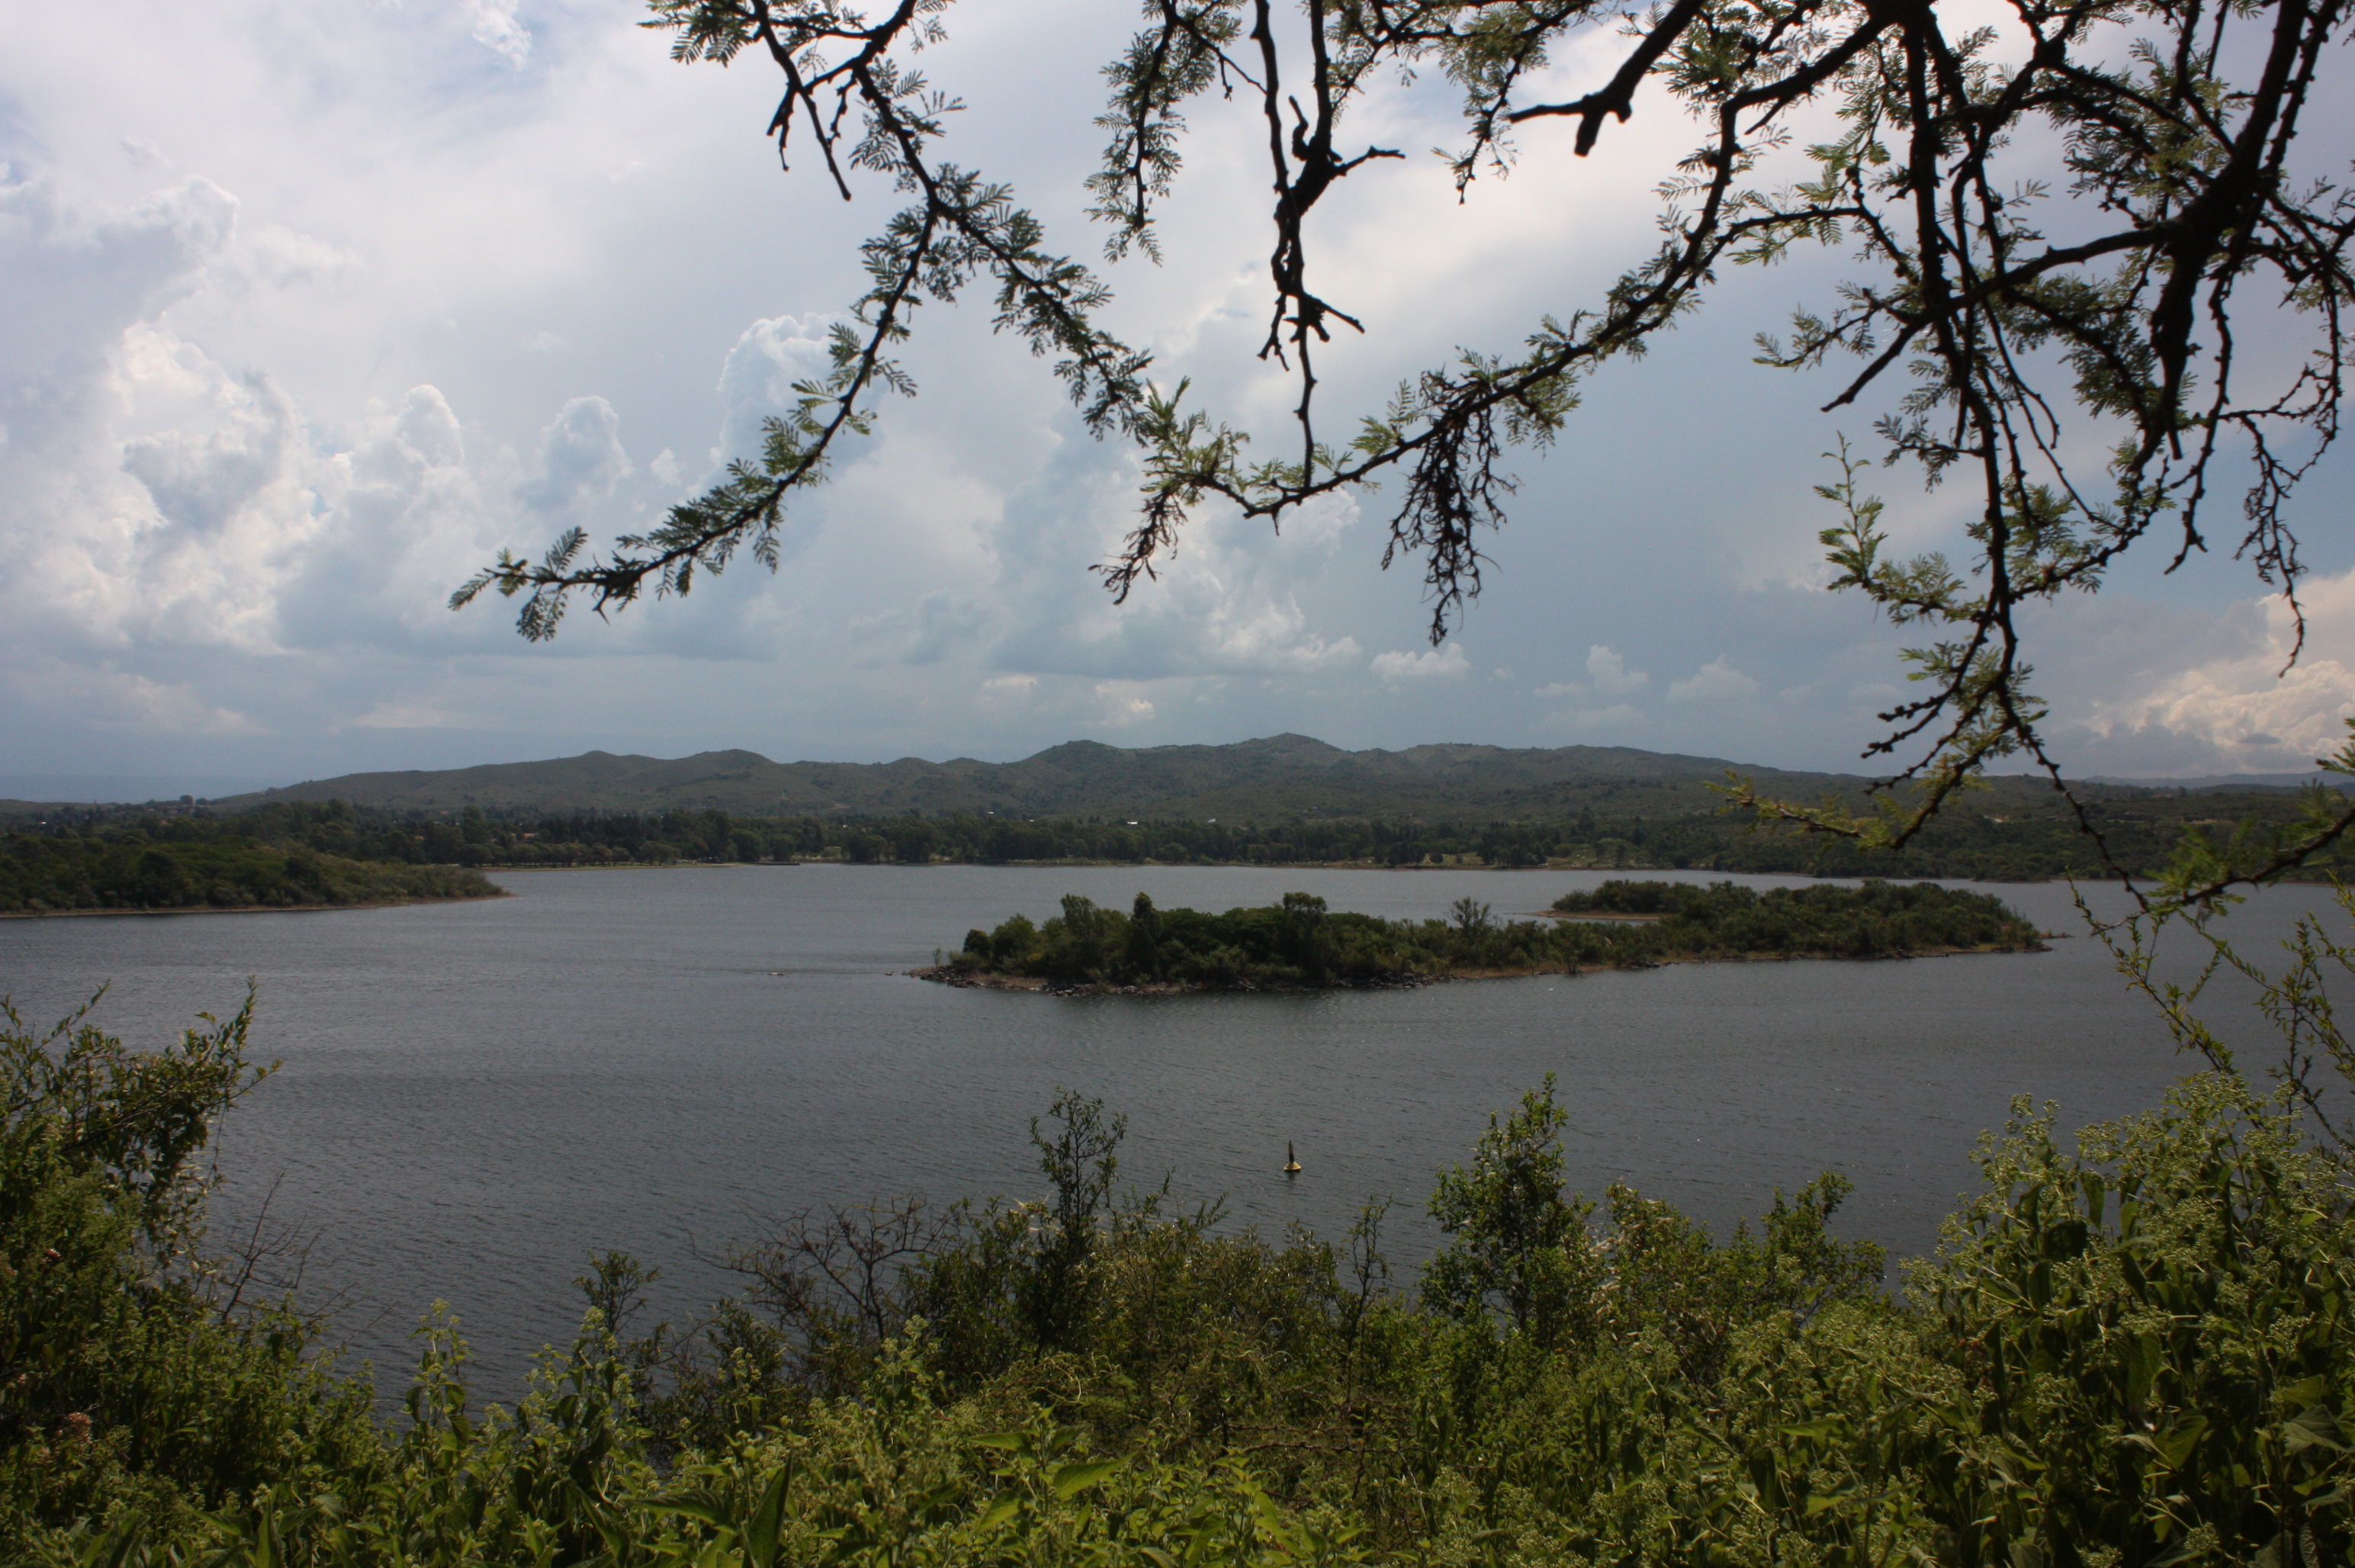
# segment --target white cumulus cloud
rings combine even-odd
[[[715,463],[758,458],[763,443],[762,421],[794,406],[795,383],[822,379],[831,366],[826,336],[832,317],[822,312],[758,319],[746,327],[726,355],[718,387],[724,421],[713,455]]]
[[[1591,645],[1584,663],[1588,677],[1586,683],[1555,682],[1537,688],[1533,695],[1545,699],[1566,697],[1595,698],[1610,703],[1647,688],[1650,677],[1646,671],[1630,669],[1624,656],[1607,645]]]
[[[1378,654],[1369,661],[1369,668],[1379,679],[1390,684],[1459,678],[1469,673],[1471,666],[1464,645],[1452,642],[1439,649],[1422,651],[1399,650]]]
[[[2223,773],[2298,771],[2346,742],[2346,720],[2355,714],[2355,570],[2334,576],[2309,579],[2300,592],[2309,619],[2306,646],[2289,665],[2297,633],[2292,612],[2279,597],[2245,604],[2222,620],[2240,632],[2229,649],[2194,648],[2208,656],[2186,667],[2151,668],[2122,692],[2090,702],[2083,730],[2093,741],[2133,761]]]
[[[519,497],[536,510],[557,510],[583,499],[602,499],[633,470],[619,437],[620,417],[606,398],[592,396],[571,399],[541,434],[537,472],[519,487]]]
[[[1671,702],[1689,704],[1733,702],[1753,697],[1762,689],[1759,682],[1737,668],[1721,655],[1703,665],[1694,675],[1671,684],[1667,694]]]
[[[521,68],[530,56],[532,42],[530,33],[517,16],[518,0],[463,0],[463,6],[474,39],[511,66]]]

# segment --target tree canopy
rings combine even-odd
[[[1389,486],[1388,563],[1420,564],[1440,640],[1482,582],[1484,532],[1506,521],[1515,484],[1508,452],[1550,442],[1607,360],[1635,355],[1700,303],[1729,265],[1774,262],[1803,246],[1845,248],[1853,272],[1831,296],[1757,341],[1764,363],[1854,368],[1825,410],[1870,411],[1879,456],[1840,443],[1823,539],[1838,581],[1920,636],[1905,655],[1919,694],[1881,714],[1893,790],[1876,814],[1748,799],[1760,812],[1898,846],[1987,763],[2024,756],[2061,784],[2020,625],[2024,607],[2096,587],[2128,550],[2204,551],[2222,490],[2233,551],[2295,607],[2303,568],[2290,500],[2339,430],[2355,208],[2328,149],[2298,139],[2350,32],[2343,0],[2007,0],[1961,15],[1910,0],[1145,0],[1142,27],[1108,68],[1103,161],[1087,184],[1108,261],[1156,256],[1156,214],[1178,178],[1197,101],[1225,100],[1263,118],[1271,189],[1267,329],[1258,352],[1296,381],[1292,430],[1258,443],[1102,325],[1110,287],[1092,267],[1056,249],[1011,189],[947,155],[954,99],[928,81],[915,57],[943,37],[950,0],[779,5],[769,0],[650,0],[683,63],[765,58],[781,80],[770,131],[783,157],[810,155],[842,197],[870,178],[905,198],[862,251],[870,286],[833,330],[830,364],[711,489],[600,555],[575,528],[535,559],[504,552],[453,595],[520,594],[523,635],[552,636],[575,592],[602,611],[688,587],[745,549],[774,569],[783,512],[872,421],[883,393],[915,389],[899,357],[918,304],[992,289],[996,325],[1049,360],[1092,432],[1138,445],[1145,475],[1134,528],[1099,572],[1116,599],[1135,592],[1207,506],[1273,520],[1321,496]],[[1337,180],[1408,177],[1412,159],[1349,138],[1349,113],[1401,75],[1444,80],[1462,95],[1463,135],[1440,163],[1460,192],[1518,159],[1609,153],[1611,127],[1642,111],[1686,114],[1697,142],[1661,189],[1650,251],[1592,298],[1565,300],[1510,348],[1465,347],[1337,434],[1317,404],[1319,350],[1365,324],[1319,290],[1308,219]],[[1865,474],[1879,464],[1973,489],[1967,557],[1895,552]],[[2298,862],[2347,830],[2348,807],[2318,801],[2301,829],[2179,872],[2179,891],[2199,897]],[[1549,96],[1550,64],[1593,37],[1610,39],[1617,65],[1572,96]]]

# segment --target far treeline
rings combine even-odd
[[[193,902],[304,902],[278,895],[293,850],[304,852],[352,897],[365,881],[347,864],[364,861],[477,869],[829,860],[865,864],[1117,863],[1678,869],[1860,878],[2028,880],[2103,874],[2101,853],[2062,808],[1991,813],[1952,807],[1904,850],[1890,854],[1821,836],[1762,831],[1739,819],[1718,816],[1615,816],[1587,811],[1549,821],[1455,821],[1422,817],[1105,818],[911,814],[893,816],[743,816],[712,808],[658,812],[395,811],[326,803],[275,802],[232,814],[202,806],[47,807],[0,823],[0,909],[181,906],[181,884],[203,890]],[[2093,805],[2093,822],[2117,863],[2139,874],[2156,873],[2190,833],[2225,838],[2245,821],[2260,835],[2287,827],[2301,804],[2292,793],[2157,793]],[[2355,846],[2340,843],[2309,863],[2300,874],[2318,880],[2355,871]],[[197,846],[238,845],[239,877],[226,877]],[[60,859],[60,841],[111,847],[77,848]],[[227,898],[232,884],[255,890],[255,897]],[[395,896],[464,896],[420,889]]]
[[[952,984],[1036,985],[1061,991],[1123,989],[1220,990],[1359,988],[1421,985],[1435,980],[1658,965],[1664,962],[1753,957],[1878,957],[1956,952],[2029,951],[2042,947],[2038,931],[1993,896],[1922,883],[1757,890],[1742,885],[1614,881],[1555,901],[1555,921],[1497,921],[1488,905],[1468,897],[1455,901],[1448,918],[1413,921],[1328,911],[1325,899],[1288,892],[1278,904],[1212,913],[1182,908],[1160,910],[1141,891],[1128,915],[1071,893],[1042,927],[1018,913],[990,931],[971,930],[954,957],[922,975]]]

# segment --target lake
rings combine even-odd
[[[1422,1211],[1436,1168],[1466,1157],[1491,1110],[1557,1073],[1572,1181],[1592,1195],[1623,1179],[1723,1230],[1828,1168],[1856,1183],[1838,1229],[1921,1252],[1973,1175],[1970,1150],[2018,1093],[2058,1101],[2070,1127],[2148,1107],[2189,1064],[2083,934],[2041,953],[1887,962],[1700,965],[1357,994],[1074,998],[931,986],[903,973],[1018,910],[1043,920],[1064,892],[1224,910],[1305,889],[1341,909],[1424,918],[1465,893],[1519,914],[1604,873],[1122,868],[905,868],[811,865],[497,874],[517,897],[485,902],[325,912],[0,921],[0,987],[43,1023],[112,980],[96,1021],[144,1047],[169,1039],[200,1009],[226,1015],[258,980],[257,1057],[284,1063],[223,1125],[218,1233],[237,1229],[275,1182],[272,1215],[316,1235],[305,1289],[350,1293],[340,1321],[357,1350],[396,1376],[410,1360],[408,1330],[432,1299],[451,1302],[477,1350],[478,1392],[512,1398],[534,1348],[570,1338],[587,1251],[620,1248],[665,1271],[656,1305],[677,1318],[725,1287],[709,1255],[767,1215],[916,1190],[938,1200],[1039,1189],[1027,1126],[1060,1085],[1100,1096],[1131,1118],[1124,1173],[1197,1199],[1225,1196],[1234,1223],[1339,1233],[1369,1194],[1395,1197],[1389,1247],[1403,1275],[1438,1240]],[[2266,953],[2318,891],[2274,890],[2232,917],[2244,946]],[[2078,930],[2065,885],[1991,888],[2047,930]],[[1287,1141],[1305,1168],[1280,1174]]]

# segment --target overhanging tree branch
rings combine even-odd
[[[578,529],[534,561],[505,553],[455,595],[522,594],[525,635],[551,635],[573,591],[602,609],[687,587],[746,543],[773,568],[780,512],[871,419],[874,389],[912,390],[892,355],[921,300],[946,301],[982,276],[996,283],[997,324],[1051,357],[1092,430],[1137,442],[1146,471],[1138,523],[1100,573],[1116,601],[1150,577],[1204,504],[1273,521],[1318,497],[1401,479],[1383,560],[1421,560],[1437,641],[1481,587],[1481,533],[1509,517],[1509,448],[1550,442],[1608,359],[1636,353],[1700,304],[1724,263],[1772,263],[1802,244],[1850,244],[1859,273],[1831,309],[1796,315],[1788,340],[1761,339],[1763,362],[1811,369],[1843,353],[1861,361],[1827,411],[1884,400],[1876,427],[1891,462],[1977,489],[1963,559],[1892,560],[1853,462],[1827,491],[1846,515],[1825,537],[1842,587],[1932,637],[1905,654],[1921,693],[1888,709],[1869,757],[1909,758],[1887,782],[1890,807],[1863,821],[1788,803],[1748,802],[1773,819],[1901,845],[1992,761],[2023,755],[2069,790],[2043,734],[2019,617],[2023,606],[2099,586],[2107,569],[2164,522],[2177,530],[2176,562],[2206,547],[2200,519],[2220,466],[2247,453],[2241,554],[2288,598],[2302,636],[2292,496],[2339,432],[2355,202],[2328,170],[2299,165],[2298,123],[2349,36],[2348,0],[2004,0],[1996,27],[1961,27],[1923,0],[1679,0],[1643,12],[1610,0],[1146,0],[1143,27],[1110,68],[1104,165],[1089,183],[1111,258],[1156,249],[1152,213],[1180,171],[1188,105],[1206,94],[1244,98],[1263,126],[1272,188],[1271,315],[1260,353],[1297,379],[1293,454],[1253,460],[1249,434],[1147,379],[1149,362],[1095,325],[1108,292],[1086,269],[1043,249],[1040,226],[1006,193],[936,155],[955,101],[929,89],[911,58],[937,38],[950,0],[900,0],[876,18],[841,3],[654,0],[677,59],[724,63],[757,42],[784,83],[770,128],[782,159],[798,125],[845,196],[859,173],[884,176],[911,201],[865,250],[871,286],[834,336],[832,368],[769,426],[764,451],[655,529],[582,566]],[[1605,121],[1628,121],[1647,88],[1702,127],[1702,140],[1661,186],[1658,242],[1592,300],[1540,321],[1511,352],[1472,350],[1408,380],[1340,446],[1320,441],[1312,417],[1332,322],[1369,325],[1334,304],[1312,276],[1308,228],[1330,188],[1393,149],[1342,154],[1350,112],[1378,78],[1427,71],[1460,88],[1468,141],[1445,161],[1461,192],[1480,166],[1523,155],[1507,138],[1572,120],[1571,155],[1591,155]],[[2307,333],[2304,359],[2284,383],[2246,389],[2232,306],[2254,299]],[[1624,40],[1600,84],[1576,94],[1526,97],[1582,38],[1615,31]],[[2187,896],[2280,870],[2272,849],[2183,885]]]

